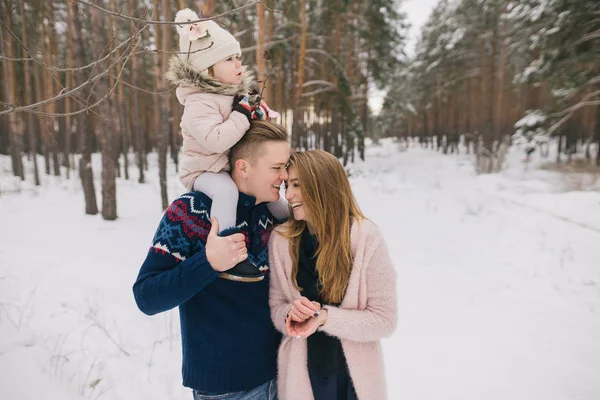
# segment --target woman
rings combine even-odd
[[[386,400],[385,378],[380,339],[391,334],[396,326],[396,294],[395,273],[382,234],[375,224],[365,218],[356,203],[343,167],[335,157],[324,151],[312,150],[293,154],[290,159],[286,189],[286,197],[292,210],[292,218],[273,233],[269,246],[271,272],[270,297],[271,316],[276,328],[286,335],[280,346],[278,360],[278,390],[281,400]]]

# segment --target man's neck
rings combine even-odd
[[[231,177],[235,184],[238,190],[238,191],[249,194],[247,191],[247,188],[246,181],[241,177],[237,174],[236,175],[235,171],[231,173]]]
[[[234,172],[231,173],[231,175],[232,179],[236,185],[237,188],[239,192],[246,194],[250,196],[255,197],[254,194],[249,191],[248,188],[246,180]]]

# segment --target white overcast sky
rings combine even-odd
[[[407,15],[407,19],[411,26],[409,33],[409,39],[407,43],[406,51],[409,56],[413,54],[416,39],[422,26],[426,21],[435,5],[437,4],[438,0],[404,0],[402,4],[401,8]]]
[[[411,26],[405,51],[410,57],[414,52],[414,48],[416,40],[422,26],[426,21],[435,5],[437,4],[438,0],[404,0],[401,6],[401,10],[405,12],[407,16],[407,19]],[[385,91],[378,91],[373,88],[370,95],[369,103],[373,112],[378,113],[381,107],[385,95]]]

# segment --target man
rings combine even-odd
[[[212,200],[201,192],[186,193],[175,200],[166,211],[159,225],[151,247],[133,288],[136,303],[142,312],[150,316],[179,306],[183,351],[183,385],[194,389],[194,399],[213,398],[243,400],[276,400],[276,358],[280,337],[271,323],[268,300],[269,282],[267,245],[273,225],[273,218],[266,207],[266,203],[279,200],[279,187],[287,177],[286,167],[290,150],[285,129],[269,122],[255,121],[242,139],[231,150],[231,175],[240,192],[237,211],[237,224],[242,233],[224,237],[218,236],[218,221],[208,219]],[[222,279],[221,274],[247,258],[265,274],[265,279],[250,282]]]

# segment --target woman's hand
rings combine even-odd
[[[327,310],[325,309],[320,312],[318,316],[306,320],[302,322],[295,322],[290,319],[292,318],[286,318],[286,335],[294,337],[298,339],[304,339],[308,337],[314,333],[320,326],[324,325],[327,319]]]
[[[321,307],[318,302],[311,302],[308,298],[304,297],[300,297],[292,302],[292,306],[287,316],[291,321],[298,322],[302,322],[314,317],[318,317]]]

